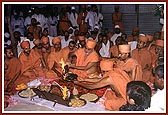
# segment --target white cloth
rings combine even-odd
[[[116,45],[115,42],[117,38],[117,37],[122,35],[121,31],[119,34],[116,34],[116,33],[112,36],[110,40],[112,41],[114,45]]]
[[[99,51],[99,52],[102,57],[106,57],[110,58],[110,51],[109,53],[110,45],[110,41],[108,39],[107,44],[102,43],[102,47]]]
[[[103,20],[103,15],[99,12],[97,16],[98,17],[95,17],[96,24],[98,24],[99,30],[99,32],[101,32],[102,24],[103,23],[98,21]]]
[[[89,22],[89,26],[91,26],[90,32],[91,31],[93,31],[96,24],[96,19],[94,18],[98,16],[97,15],[95,12],[91,11],[90,10],[87,14],[86,19],[85,17],[85,22]]]
[[[33,42],[34,41],[31,41],[28,39],[27,38],[26,36],[24,40],[26,40],[27,39],[29,41],[31,50],[34,46],[35,46]]]
[[[14,99],[18,100],[23,103],[25,103],[30,106],[34,105],[38,105],[44,107],[46,107],[52,110],[56,111],[60,111],[64,112],[69,111],[67,112],[72,111],[74,113],[76,111],[106,111],[104,105],[93,103],[95,102],[87,102],[86,105],[79,107],[67,107],[67,106],[56,103],[54,107],[53,108],[54,102],[49,101],[38,97],[39,96],[35,96],[33,99],[35,100],[31,100],[30,98],[22,98],[17,95],[12,95],[14,96],[10,96]],[[20,110],[24,111],[28,109],[26,108],[20,108]],[[41,113],[41,110],[40,111]]]
[[[57,36],[57,30],[58,18],[54,16],[53,17],[49,16],[48,18],[49,30],[49,35],[53,37]]]
[[[30,49],[31,49],[35,46],[33,42],[34,41],[30,41]]]
[[[61,42],[62,48],[63,48],[69,45],[69,43],[72,39],[71,40],[69,36],[69,38],[66,42],[65,39],[65,37],[63,36],[61,40]]]
[[[97,43],[98,41],[98,37],[100,33],[98,31],[98,33],[95,40],[96,40]]]
[[[43,26],[43,30],[45,27],[48,31],[49,28],[48,17],[45,17],[45,22]]]
[[[137,48],[137,41],[132,41],[130,42],[127,43],[131,46],[131,51],[132,51]]]
[[[34,15],[33,14],[31,18],[34,18],[38,21],[36,22],[40,22],[40,26],[42,29],[43,30],[46,23],[46,19],[43,14],[37,14],[39,15],[35,14]]]
[[[151,98],[151,104],[150,108],[149,108],[144,111],[157,112],[166,112],[166,90],[164,89],[162,90],[158,90],[156,94],[154,94]]]
[[[50,46],[53,46],[52,41],[54,37],[53,37],[49,35],[46,37],[48,37],[50,42]]]
[[[160,24],[162,24],[163,25],[162,30],[163,32],[164,30],[164,19],[162,18],[160,18]]]
[[[17,46],[18,58],[20,54],[22,50],[22,49],[20,45],[22,42],[23,41],[26,40],[26,37],[21,37],[20,36],[21,40],[20,42],[18,42]]]
[[[31,17],[29,16],[28,15],[25,19],[24,24],[27,29],[28,29],[28,28],[31,24]]]
[[[11,45],[11,40],[9,40],[5,42],[4,40],[4,44],[9,45]]]
[[[77,23],[78,14],[76,12],[75,14],[75,18],[73,13],[72,12],[69,16],[69,20],[71,21],[72,26],[80,27],[79,26]]]
[[[24,37],[25,36],[24,32],[25,33],[24,23],[24,19],[22,17],[18,17],[16,20],[13,16],[13,19],[11,16],[11,24],[13,31],[13,32],[18,31],[22,34],[20,35]]]

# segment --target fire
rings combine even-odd
[[[64,65],[65,67],[65,63],[62,57],[61,60],[59,63],[61,64],[62,70],[64,72],[65,72]]]
[[[62,93],[63,95],[63,96],[64,101],[67,97],[67,90],[68,90],[66,86],[64,86],[63,89]]]

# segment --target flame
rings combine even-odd
[[[64,72],[65,72],[64,65],[65,67],[65,63],[62,57],[61,60],[59,63],[61,64],[62,70]]]
[[[66,86],[64,86],[63,89],[62,93],[63,95],[63,99],[65,100],[67,96],[67,90],[68,90]]]

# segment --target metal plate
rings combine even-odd
[[[84,94],[81,94],[79,98],[81,99],[85,99],[83,100],[91,102],[95,102],[99,99],[98,95],[97,95],[93,93],[88,93]]]
[[[28,89],[24,89],[18,92],[18,95],[23,98],[31,98],[36,96],[37,95],[33,90],[32,88],[26,88]]]
[[[69,101],[69,107],[81,107],[85,105],[86,105],[87,102],[83,99],[75,98],[71,99]]]

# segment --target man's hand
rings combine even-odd
[[[80,77],[77,77],[77,80],[80,81],[85,81],[85,79]]]

